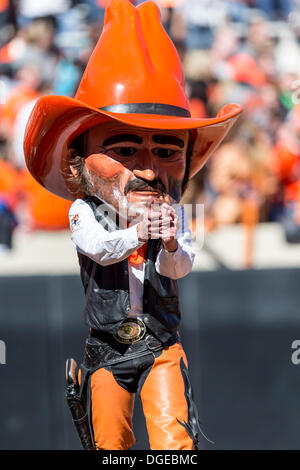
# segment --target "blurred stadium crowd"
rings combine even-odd
[[[244,112],[228,139],[209,161],[204,170],[191,181],[182,203],[205,203],[205,227],[208,232],[222,225],[241,223],[253,228],[259,222],[279,222],[283,224],[287,242],[300,243],[300,0],[159,0],[165,27],[175,44],[183,62],[192,115],[196,117],[213,117],[225,103],[234,102],[244,105]],[[13,230],[18,225],[25,230],[59,230],[67,227],[69,203],[51,194],[39,186],[26,171],[23,150],[23,139],[26,122],[37,99],[44,94],[74,95],[85,67],[102,28],[106,0],[0,0],[0,251],[11,248]],[[136,4],[143,2],[131,0]]]

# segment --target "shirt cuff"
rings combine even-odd
[[[160,250],[159,255],[160,258],[171,259],[177,260],[178,257],[180,257],[180,249],[180,244],[178,243],[177,249],[174,251],[169,251],[162,245]]]

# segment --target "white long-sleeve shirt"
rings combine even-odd
[[[105,266],[121,261],[128,257],[136,250],[145,243],[139,242],[137,232],[137,224],[125,229],[108,232],[96,219],[92,210],[88,204],[81,199],[77,199],[72,205],[69,212],[69,216],[71,232],[71,238],[77,250],[99,264]],[[191,246],[191,232],[188,226],[188,222],[183,207],[178,205],[175,210],[179,220],[179,228],[177,232],[178,249],[174,252],[168,252],[163,247],[159,250],[155,264],[156,271],[162,275],[174,279],[178,279],[185,276],[191,271],[195,255]],[[133,264],[128,259],[129,290],[131,309],[129,317],[143,316],[143,294],[144,272],[145,263]]]

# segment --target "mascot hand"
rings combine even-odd
[[[153,204],[150,200],[143,215],[142,221],[138,224],[137,231],[139,241],[143,241],[145,242],[149,239],[162,239],[165,248],[169,251],[176,251],[177,247],[176,233],[179,227],[178,218],[173,207],[165,202],[162,204]]]

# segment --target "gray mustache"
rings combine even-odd
[[[164,195],[166,194],[166,189],[164,184],[158,179],[152,180],[151,184],[144,181],[138,178],[134,178],[136,179],[131,180],[125,185],[124,192],[125,196],[130,191],[151,191],[156,190],[160,192]]]

